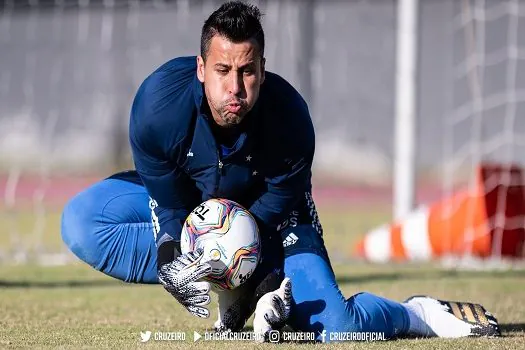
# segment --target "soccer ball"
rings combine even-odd
[[[186,219],[182,229],[181,240],[181,250],[183,254],[201,248],[205,251],[201,262],[209,262],[212,267],[212,273],[204,278],[216,290],[231,290],[243,284],[253,273],[260,259],[260,240],[259,231],[255,219],[245,208],[233,201],[225,199],[211,199],[204,202],[194,209]]]

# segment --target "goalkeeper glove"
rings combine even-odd
[[[268,335],[271,330],[278,330],[284,327],[290,315],[292,301],[291,282],[290,278],[285,278],[278,289],[272,292],[266,293],[257,303],[253,325],[254,332],[265,336],[260,340],[267,340]]]
[[[209,282],[199,281],[198,280],[210,274],[212,270],[211,264],[204,262],[200,263],[203,253],[203,249],[198,249],[194,252],[190,252],[186,254],[180,255],[170,262],[160,266],[158,273],[158,279],[167,291],[182,305],[192,314],[199,317],[205,318],[209,318],[209,310],[203,306],[210,304],[211,299],[209,294],[210,288]]]
[[[268,272],[269,268],[260,264],[258,271],[243,285],[233,290],[228,290],[217,292],[218,296],[218,319],[214,325],[214,329],[219,332],[228,331],[238,331],[242,329],[249,318],[253,313],[259,300],[263,296],[279,287],[280,283],[284,276],[282,269],[275,268]]]

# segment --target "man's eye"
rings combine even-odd
[[[254,70],[248,69],[250,70],[244,70],[244,72],[242,72],[246,75],[250,75],[254,74]]]
[[[226,69],[218,69],[217,72],[219,72],[221,74],[227,74],[228,72],[228,70]]]

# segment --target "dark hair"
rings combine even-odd
[[[259,46],[261,58],[264,56],[264,32],[260,20],[261,16],[261,12],[255,5],[247,4],[241,1],[231,1],[224,4],[211,14],[204,24],[202,29],[201,38],[201,55],[205,61],[213,37],[218,34],[226,38],[232,42],[237,43],[249,40],[253,38]]]

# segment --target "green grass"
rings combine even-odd
[[[4,265],[0,270],[0,348],[202,348],[207,349],[222,348],[251,349],[255,344],[247,342],[193,342],[193,331],[202,332],[211,326],[216,316],[216,304],[211,304],[212,316],[208,321],[192,317],[169,295],[159,286],[126,284],[103,275],[80,263],[57,267],[15,266]],[[364,208],[343,212],[320,207],[320,215],[325,231],[326,244],[335,263],[334,268],[342,291],[347,297],[363,290],[400,301],[413,294],[427,294],[446,299],[480,302],[499,319],[505,335],[499,339],[475,339],[445,340],[441,339],[403,340],[372,343],[350,343],[330,345],[330,348],[397,349],[501,348],[506,349],[522,348],[525,343],[525,305],[523,301],[525,286],[525,271],[481,272],[446,271],[430,264],[419,266],[412,264],[371,265],[355,262],[340,263],[361,234],[370,228],[388,219],[388,211]],[[59,209],[48,213],[42,240],[47,247],[53,249],[61,247],[59,231]],[[144,344],[139,342],[139,331],[186,331],[187,342],[165,342],[152,340]],[[9,219],[12,226],[16,226],[23,241],[31,242],[36,216],[29,210]],[[328,347],[321,344],[262,344],[259,348],[303,348]],[[0,247],[11,244],[4,235],[5,231],[1,234]]]
[[[213,304],[211,320],[202,320],[191,316],[158,286],[125,284],[107,277],[81,264],[71,266],[40,268],[27,266],[11,267],[0,271],[1,296],[0,301],[0,348],[35,347],[65,347],[69,348],[86,347],[132,348],[145,346],[152,347],[175,347],[183,345],[177,342],[150,341],[146,344],[139,343],[139,332],[144,330],[159,331],[185,331],[188,337],[183,346],[193,346],[192,335],[194,330],[201,332],[210,327],[216,315]],[[423,293],[456,300],[472,300],[482,303],[497,316],[504,330],[505,337],[500,339],[476,339],[446,340],[439,339],[390,341],[382,343],[354,344],[350,346],[362,348],[440,348],[479,347],[518,348],[525,340],[524,328],[525,308],[522,301],[525,288],[525,275],[522,271],[494,272],[453,272],[442,271],[431,266],[393,265],[378,266],[357,263],[335,266],[342,292],[348,296],[360,291],[367,291],[398,300],[413,294]],[[227,343],[197,342],[195,346],[212,348],[231,346]],[[299,347],[310,348],[320,345],[306,344],[285,344],[280,347]],[[240,348],[249,347],[254,344],[239,342],[234,345]]]

